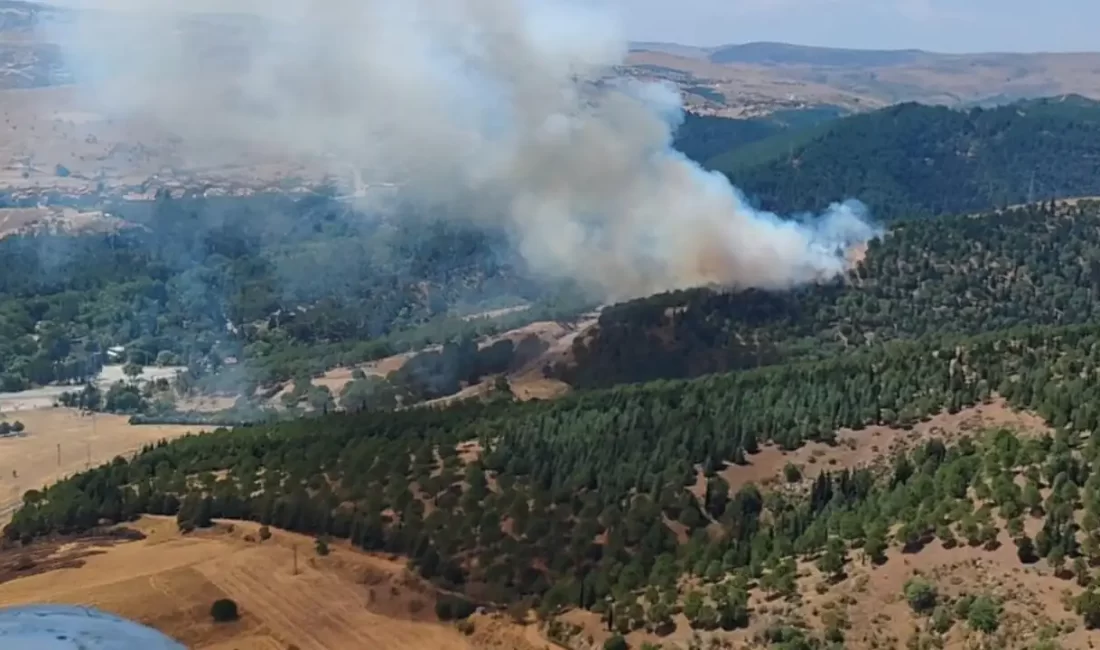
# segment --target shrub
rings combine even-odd
[[[603,650],[628,650],[629,646],[625,638],[620,635],[615,635],[606,640],[603,645]]]
[[[926,613],[934,609],[936,605],[938,596],[935,586],[919,578],[915,578],[908,581],[905,585],[904,591],[906,599],[914,612],[921,613]]]
[[[461,620],[467,618],[475,612],[475,605],[467,599],[456,596],[444,595],[437,600],[435,607],[436,614],[442,620]]]
[[[972,629],[986,633],[992,633],[998,628],[1002,609],[1001,605],[990,597],[985,595],[975,598],[970,607],[967,616],[968,623]]]
[[[258,533],[260,541],[265,541],[271,538],[272,535],[270,529],[267,525],[262,525],[259,529]]]
[[[475,630],[475,626],[473,621],[467,620],[457,621],[456,625],[457,629],[463,634],[467,636],[471,636]]]
[[[797,466],[791,463],[787,463],[784,468],[784,478],[789,483],[795,483],[800,481],[802,477],[802,472]]]
[[[239,613],[237,604],[232,599],[218,599],[212,604],[210,612],[214,621],[219,623],[235,621],[239,618]]]

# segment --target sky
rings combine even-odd
[[[1100,51],[1100,0],[606,0],[614,5],[630,39],[668,41],[691,45],[713,45],[759,41],[779,41],[799,44],[864,49],[898,49],[917,48],[941,52],[1036,51]]]

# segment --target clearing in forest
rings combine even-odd
[[[767,485],[783,480],[784,469],[790,464],[798,468],[801,476],[808,479],[816,478],[821,472],[870,466],[892,456],[899,451],[914,447],[931,438],[939,438],[949,442],[965,434],[976,434],[984,429],[1003,428],[1020,431],[1050,432],[1050,428],[1036,415],[1014,409],[1001,397],[996,396],[987,404],[980,404],[962,409],[955,413],[942,412],[917,423],[909,429],[877,425],[866,427],[861,430],[840,429],[835,445],[811,442],[795,450],[784,450],[772,444],[762,445],[759,453],[748,456],[746,465],[729,465],[719,473],[731,486],[734,491],[751,482],[760,485]],[[700,470],[693,492],[699,497],[705,492],[706,478]]]

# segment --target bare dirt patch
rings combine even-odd
[[[843,429],[838,433],[836,445],[811,442],[796,450],[788,451],[773,445],[762,446],[760,452],[749,457],[746,465],[730,465],[720,473],[735,491],[749,482],[764,485],[780,481],[787,463],[798,467],[804,479],[813,479],[822,472],[871,466],[903,449],[910,448],[930,438],[937,437],[947,442],[967,433],[975,433],[984,429],[1004,427],[1021,431],[1049,432],[1050,428],[1040,417],[1034,414],[1015,410],[998,396],[990,402],[963,409],[954,414],[942,412],[916,424],[908,430],[883,426],[871,426],[858,431]],[[692,492],[700,496],[705,492],[706,479],[701,471]]]
[[[131,426],[125,416],[106,414],[85,415],[75,409],[52,408],[20,412],[8,418],[22,421],[26,428],[25,436],[0,438],[0,523],[5,523],[21,501],[25,491],[44,487],[64,477],[110,460],[119,455],[125,456],[139,451],[144,445],[198,431],[195,426],[155,425]]]

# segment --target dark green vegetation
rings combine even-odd
[[[675,135],[674,147],[695,161],[703,163],[721,154],[751,150],[755,143],[773,142],[781,139],[780,134],[789,134],[793,137],[807,137],[801,134],[811,133],[838,118],[842,113],[838,108],[824,106],[808,109],[779,111],[763,117],[744,119],[734,119],[686,114]]]
[[[764,208],[783,214],[822,210],[832,202],[855,196],[868,205],[876,217],[882,220],[974,212],[1036,200],[1100,194],[1100,103],[1073,96],[1066,98],[1027,101],[996,108],[961,111],[915,104],[904,104],[774,136],[711,158],[707,166],[727,173],[731,180]]]
[[[678,600],[695,627],[742,627],[750,617],[745,596],[751,585],[782,597],[794,597],[793,557],[819,558],[822,569],[842,576],[849,547],[859,547],[879,562],[888,543],[914,553],[934,537],[975,545],[992,544],[1001,518],[1024,544],[1017,518],[1040,517],[1044,531],[1031,540],[1038,556],[1100,560],[1100,473],[1093,472],[1100,449],[1100,380],[1100,327],[1088,326],[1024,328],[929,345],[901,340],[840,357],[682,382],[667,382],[582,394],[551,403],[461,405],[450,409],[401,411],[382,418],[372,414],[342,415],[189,437],[149,448],[131,461],[120,459],[27,497],[5,533],[11,540],[89,528],[103,518],[120,522],[143,512],[177,515],[183,528],[207,526],[213,517],[244,518],[310,534],[347,538],[362,548],[407,554],[424,576],[479,601],[503,603],[534,594],[545,613],[576,605],[605,613],[609,625],[623,631],[645,626],[661,630]],[[944,408],[952,410],[989,398],[996,389],[1014,405],[1035,410],[1059,427],[1057,435],[1024,439],[1003,431],[949,445],[934,440],[888,462],[886,468],[826,472],[805,484],[805,495],[764,494],[751,484],[734,492],[719,473],[753,455],[766,440],[793,449],[807,440],[831,440],[838,428],[880,423],[903,426]],[[454,447],[478,439],[485,450],[480,458],[464,461]],[[680,579],[687,573],[703,580],[706,591],[681,593]],[[688,491],[699,470],[709,477],[700,498]],[[679,543],[669,521],[683,527],[690,541]],[[1087,515],[1079,525],[1071,514],[1083,507]],[[904,521],[892,542],[887,530]]]
[[[0,420],[0,436],[17,435],[22,435],[25,431],[25,426],[22,421],[17,420],[10,422],[4,420]]]
[[[994,214],[905,220],[867,251],[865,261],[844,278],[786,293],[689,291],[655,297],[605,309],[596,336],[576,349],[577,367],[558,370],[582,390],[555,402],[515,403],[502,389],[500,398],[442,409],[376,410],[395,406],[397,384],[424,400],[453,390],[462,380],[499,373],[537,351],[502,345],[479,350],[461,335],[406,366],[387,383],[360,375],[339,398],[348,413],[332,413],[337,397],[312,388],[300,375],[324,349],[340,360],[425,323],[489,294],[548,301],[513,265],[486,265],[482,240],[447,231],[419,255],[393,285],[375,277],[378,261],[359,271],[330,303],[317,286],[280,283],[296,299],[324,312],[283,310],[268,270],[315,263],[300,278],[318,277],[326,263],[357,258],[339,246],[365,246],[369,238],[323,239],[321,258],[303,258],[308,247],[248,243],[253,234],[240,234],[239,257],[219,252],[211,323],[231,322],[236,330],[197,350],[207,367],[226,350],[248,361],[244,367],[297,378],[287,402],[311,404],[319,417],[239,427],[162,443],[25,496],[4,536],[22,543],[150,513],[175,516],[183,531],[209,526],[215,517],[249,519],[330,540],[345,539],[364,549],[402,554],[450,595],[436,605],[440,618],[463,618],[479,603],[534,603],[545,617],[575,606],[600,613],[610,631],[668,633],[681,612],[695,629],[741,629],[760,619],[749,593],[797,602],[799,561],[813,562],[825,584],[845,581],[858,554],[876,565],[936,543],[994,549],[1003,528],[1021,564],[1040,562],[1079,585],[1075,608],[1087,625],[1100,624],[1100,602],[1089,569],[1100,560],[1100,423],[1100,203],[1047,204]],[[908,428],[944,410],[951,412],[998,398],[1043,416],[1054,433],[990,431],[950,441],[926,440],[872,466],[815,472],[791,465],[784,469],[782,488],[772,491],[738,481],[738,471],[769,443],[791,451],[810,441],[834,444],[839,430],[881,425]],[[903,596],[940,636],[959,624],[992,636],[1001,630],[1002,602],[978,593],[947,607],[934,585],[912,582]],[[838,621],[818,638],[795,626],[771,626],[762,642],[782,648],[841,648],[847,631]],[[353,226],[322,211],[301,230],[301,242]],[[186,324],[180,321],[170,348],[149,350],[194,359]],[[193,249],[174,241],[190,255],[237,240],[231,232]],[[172,327],[173,298],[148,307]],[[210,268],[212,253],[202,253],[198,269]],[[159,209],[177,210],[180,203],[161,200]]]
[[[210,610],[212,619],[218,623],[232,622],[239,619],[239,613],[237,603],[230,599],[218,599],[213,602]]]
[[[1100,314],[1100,203],[1056,207],[1048,204],[977,217],[943,217],[901,222],[882,240],[872,242],[862,265],[850,276],[833,282],[782,293],[759,292],[717,293],[707,290],[669,293],[604,309],[595,336],[575,344],[577,367],[559,370],[567,380],[582,388],[671,377],[687,377],[807,359],[831,358],[894,339],[937,339],[946,335],[964,335],[1031,325],[1059,325],[1094,322]]]
[[[107,206],[132,226],[110,235],[13,237],[0,240],[0,391],[54,382],[81,383],[98,372],[110,346],[125,346],[125,356],[134,363],[188,366],[184,390],[245,389],[323,371],[334,366],[373,359],[462,336],[478,336],[533,319],[574,313],[580,303],[566,287],[548,287],[531,279],[510,250],[505,233],[492,233],[408,215],[388,220],[357,214],[325,193],[299,198],[272,195],[243,198],[170,198],[163,193],[156,201]],[[464,320],[461,315],[522,302],[536,302],[532,309],[499,319]]]

